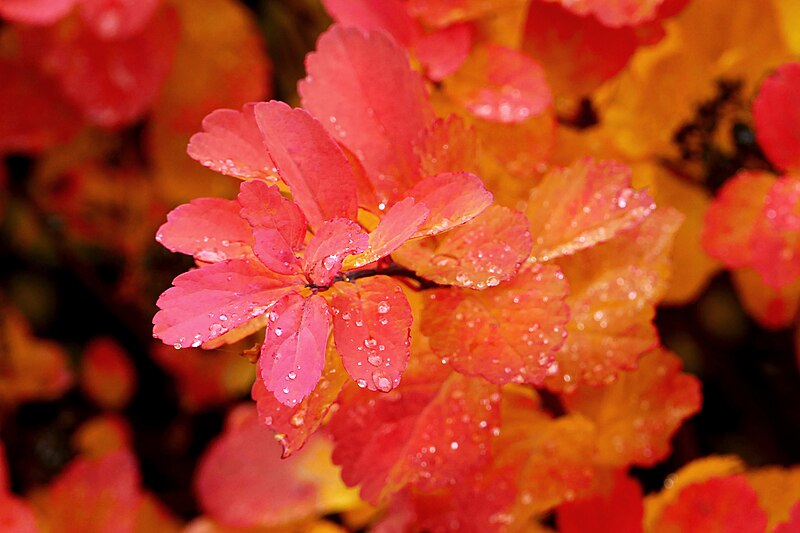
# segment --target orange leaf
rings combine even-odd
[[[114,410],[122,409],[127,405],[135,391],[137,380],[135,368],[127,352],[111,337],[101,337],[93,340],[88,344],[83,354],[81,374],[81,387],[86,394],[102,408]]]

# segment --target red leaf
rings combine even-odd
[[[326,10],[335,21],[347,26],[355,26],[367,31],[382,30],[388,33],[399,43],[409,49],[423,31],[417,21],[410,17],[404,4],[399,0],[323,0],[323,4]]]
[[[407,196],[426,206],[430,211],[424,223],[414,235],[415,237],[435,235],[463,224],[474,218],[491,205],[492,201],[492,195],[484,186],[479,177],[467,172],[440,173],[424,179],[407,192]]]
[[[272,101],[255,104],[256,121],[263,136],[263,142],[281,178],[290,188],[295,202],[301,208],[313,229],[327,220],[338,218],[356,219],[358,206],[355,177],[347,159],[342,151],[318,121],[301,108],[293,109],[283,102]]]
[[[552,103],[552,95],[545,79],[544,72],[540,65],[529,57],[514,49],[491,44],[475,50],[458,71],[444,82],[444,91],[454,100],[460,103],[475,116],[487,120],[505,123],[516,123],[525,121],[544,112]]]
[[[235,201],[218,198],[199,198],[176,208],[167,215],[167,222],[160,227],[156,235],[156,240],[171,251],[187,254],[202,262],[213,263],[236,258],[244,258],[252,253],[251,247],[254,241],[250,225],[240,215],[240,205]]]
[[[78,458],[68,465],[48,489],[45,504],[41,509],[46,516],[46,520],[55,530],[65,533],[102,533],[112,531],[133,531],[137,506],[141,496],[139,475],[134,454],[127,450],[119,450],[108,454],[98,459]]]
[[[292,407],[310,394],[320,380],[325,360],[325,354],[330,324],[330,316],[327,303],[322,296],[316,295],[306,298],[296,294],[289,294],[276,303],[271,309],[265,337],[258,364],[259,376],[268,390],[283,404]]]
[[[282,196],[276,186],[270,186],[259,180],[253,180],[241,184],[237,199],[241,209],[240,213],[254,229],[255,244],[254,252],[266,266],[277,273],[292,274],[298,270],[299,262],[294,252],[301,247],[307,233],[307,221],[296,204]]]
[[[593,15],[607,26],[616,27],[637,25],[655,18],[658,13],[658,9],[665,0],[548,0],[561,3],[564,7],[581,16]]]
[[[569,311],[564,299],[568,291],[567,284],[558,266],[546,265],[523,271],[510,281],[499,286],[481,291],[465,289],[443,289],[432,292],[422,315],[422,332],[429,337],[431,348],[461,373],[481,376],[494,383],[503,384],[511,382],[541,384],[554,360],[553,354],[564,341]]]
[[[384,276],[376,276],[357,280],[355,284],[347,283],[336,283],[332,302],[335,345],[342,357],[345,369],[361,388],[365,387],[373,391],[387,392],[398,386],[402,374],[408,364],[412,314],[410,306],[400,286],[391,278]]]
[[[703,482],[689,485],[679,493],[676,500],[664,509],[652,530],[655,533],[665,533],[691,531],[743,533],[763,533],[766,529],[768,518],[764,510],[759,507],[756,493],[742,474],[733,476],[713,478]]]
[[[165,343],[172,344],[177,348],[192,346],[196,347],[262,315],[284,295],[294,292],[304,284],[302,278],[294,276],[281,276],[270,271],[254,259],[237,259],[209,265],[183,273],[174,280],[173,287],[164,292],[158,299],[157,304],[160,310],[153,319],[154,335]]]
[[[335,25],[320,37],[316,51],[306,57],[307,77],[297,85],[304,107],[319,118],[331,135],[353,152],[362,163],[375,188],[380,201],[385,204],[395,203],[418,179],[418,160],[412,148],[420,132],[430,120],[432,113],[422,78],[411,69],[406,52],[383,32],[365,33],[358,29]]]
[[[800,278],[800,176],[790,176],[780,177],[771,187],[766,197],[762,213],[756,222],[752,232],[750,245],[752,250],[752,266],[759,273],[766,284],[777,289],[787,287]]]
[[[79,0],[0,0],[0,16],[11,21],[19,22],[27,24],[44,25],[51,25],[66,15]]]
[[[491,430],[499,421],[499,389],[483,380],[467,378],[453,373],[443,382],[404,383],[400,388],[385,395],[375,395],[352,386],[343,390],[342,407],[334,416],[328,426],[334,440],[333,461],[342,467],[342,479],[349,485],[361,484],[361,496],[372,504],[382,501],[409,483],[422,491],[431,491],[457,483],[487,460]]]
[[[82,358],[81,379],[80,384],[83,391],[100,407],[111,410],[125,408],[135,391],[137,379],[135,367],[126,351],[112,337],[101,337],[92,340],[87,346]]]
[[[291,460],[280,460],[280,447],[268,430],[261,425],[252,406],[241,406],[229,415],[224,432],[214,440],[203,454],[196,472],[195,486],[201,508],[210,517],[224,526],[232,528],[245,528],[281,525],[304,518],[316,511],[317,492],[312,482],[301,479],[297,472],[297,463]]]
[[[636,31],[632,28],[609,28],[592,16],[577,16],[562,6],[543,0],[532,0],[525,25],[522,48],[525,52],[544,65],[549,83],[554,93],[566,97],[584,97],[619,72],[628,62],[639,45]]]
[[[702,238],[703,247],[712,256],[722,261],[730,268],[738,268],[750,265],[753,259],[750,244],[754,227],[763,210],[766,196],[776,180],[772,175],[762,172],[754,172],[742,171],[725,183],[710,206],[706,214]]]
[[[255,104],[244,105],[241,111],[229,109],[217,109],[203,119],[202,126],[204,131],[195,134],[191,137],[187,151],[191,157],[210,169],[223,174],[245,179],[261,179],[267,181],[276,181],[274,166],[264,146],[261,133],[256,122],[254,111]]]
[[[473,26],[467,23],[452,25],[421,37],[416,43],[414,50],[416,55],[424,66],[426,74],[432,81],[441,81],[456,72],[463,64],[472,49],[474,31]]]
[[[80,0],[80,14],[84,22],[101,40],[115,40],[128,38],[142,31],[160,5],[161,0]]]
[[[771,162],[783,169],[800,169],[800,130],[797,126],[800,122],[800,71],[800,61],[782,65],[768,78],[763,83],[753,103],[753,115],[755,123],[756,135],[759,144]]]
[[[318,430],[337,399],[342,388],[348,380],[348,376],[342,365],[340,355],[336,352],[332,337],[328,342],[323,373],[314,390],[296,406],[288,407],[277,400],[275,395],[266,390],[263,380],[257,379],[252,386],[252,398],[257,403],[259,420],[276,433],[275,437],[283,447],[283,457],[288,457],[301,449],[312,435]]]
[[[580,383],[595,385],[612,382],[620,370],[634,368],[640,356],[658,345],[658,338],[652,322],[655,312],[655,305],[663,295],[671,272],[670,251],[674,236],[683,219],[682,214],[670,209],[655,211],[633,230],[620,234],[617,238],[558,261],[570,283],[570,295],[567,299],[571,312],[566,341],[556,355],[559,370],[547,379],[546,385],[553,390],[574,389]]]
[[[794,504],[790,511],[790,515],[788,520],[777,525],[773,532],[774,533],[791,533],[800,530],[800,499],[796,504]]]
[[[425,205],[415,202],[413,198],[405,198],[391,207],[383,217],[378,225],[369,235],[369,244],[367,249],[362,253],[348,257],[343,266],[348,269],[358,268],[378,260],[390,254],[413,236],[426,219],[430,211]]]
[[[141,32],[128,38],[112,41],[102,41],[90,29],[77,25],[68,30],[58,25],[29,35],[34,39],[41,39],[42,49],[35,52],[39,55],[42,65],[49,69],[57,80],[63,92],[83,113],[88,120],[95,124],[106,127],[119,127],[130,123],[141,117],[153,103],[169,72],[179,33],[179,21],[173,9],[161,9]]]
[[[469,223],[437,236],[410,241],[393,253],[393,258],[399,263],[413,270],[419,275],[438,283],[480,289],[497,285],[513,276],[528,256],[531,246],[531,239],[527,220],[523,214],[497,205],[490,207]]]
[[[560,533],[582,533],[588,531],[599,533],[641,533],[643,529],[643,498],[642,489],[638,482],[621,472],[616,472],[614,476],[614,484],[608,492],[588,498],[562,504],[557,510],[557,520]]]
[[[2,530],[11,533],[40,533],[35,514],[28,504],[24,500],[17,498],[10,494],[0,493],[0,526]]]
[[[526,211],[534,240],[530,261],[545,261],[564,255],[569,255],[577,251],[611,239],[616,235],[640,223],[656,207],[650,195],[631,189],[631,169],[624,164],[608,161],[595,161],[588,158],[577,162],[570,167],[553,170],[547,173],[541,183],[531,191]]]
[[[304,269],[311,281],[319,286],[329,286],[340,272],[344,260],[348,255],[357,254],[364,251],[369,246],[369,237],[356,222],[346,219],[336,219],[325,222],[311,239],[306,247],[304,259]]]

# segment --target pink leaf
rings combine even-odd
[[[42,25],[50,25],[67,15],[78,0],[0,0],[0,17],[13,21],[27,24]]]
[[[167,215],[167,222],[160,227],[155,239],[172,252],[178,252],[193,256],[196,260],[210,263],[245,257],[250,254],[254,242],[250,225],[239,215],[240,207],[237,202],[218,198],[199,198],[176,208]]]
[[[296,294],[289,294],[275,304],[269,314],[269,320],[259,362],[259,375],[268,390],[283,404],[292,407],[311,393],[320,379],[325,361],[326,346],[330,323],[328,304],[322,296],[316,295],[306,298]]]
[[[191,137],[187,151],[191,157],[210,169],[223,174],[244,179],[262,179],[268,181],[276,181],[273,164],[262,142],[262,136],[255,119],[254,112],[254,103],[244,105],[241,111],[229,109],[217,109],[203,119],[202,126],[204,131],[195,134]]]
[[[433,81],[441,81],[458,70],[469,55],[473,42],[473,26],[466,23],[452,25],[421,37],[416,43],[414,50],[421,63],[425,66],[426,75]]]
[[[156,302],[160,310],[153,319],[155,337],[178,348],[191,346],[196,347],[250,321],[266,312],[276,301],[304,284],[302,278],[295,276],[282,276],[268,270],[255,259],[236,259],[202,267],[182,274],[174,280],[174,286],[163,293]]]
[[[415,202],[413,198],[406,198],[391,207],[375,229],[369,235],[369,247],[362,253],[347,258],[344,264],[345,268],[358,268],[378,260],[390,254],[412,237],[425,220],[430,212],[426,206]]]
[[[161,4],[161,0],[80,0],[80,14],[84,22],[101,40],[114,40],[128,38],[141,31],[150,20],[156,10]]]
[[[263,141],[281,179],[289,186],[295,202],[299,205],[312,227],[316,228],[325,221],[336,218],[356,219],[358,207],[355,178],[349,162],[342,151],[318,121],[302,109],[293,109],[283,102],[272,101],[255,104],[256,121],[263,136]]]
[[[408,363],[412,314],[410,306],[400,286],[390,278],[383,275],[358,280],[354,283],[340,283],[336,285],[332,303],[335,345],[342,357],[345,369],[360,387],[376,391],[388,392],[399,385],[401,375]]]
[[[405,5],[399,0],[322,0],[326,10],[336,22],[349,26],[355,26],[367,31],[382,30],[388,33],[399,43],[408,49],[418,37],[422,30],[417,21],[409,16]]]
[[[407,196],[426,206],[430,212],[425,222],[415,235],[416,237],[434,235],[460,225],[474,218],[491,205],[493,196],[483,185],[479,177],[467,172],[453,172],[440,174],[426,178],[418,183],[408,192]]]
[[[762,213],[754,226],[750,244],[752,252],[752,266],[759,273],[766,284],[777,289],[787,287],[800,278],[800,176],[790,176],[780,177],[773,185],[766,196]]]
[[[383,32],[365,33],[358,29],[335,25],[320,37],[316,52],[306,56],[307,77],[298,84],[304,107],[319,118],[328,131],[359,158],[372,182],[382,203],[391,204],[417,181],[419,163],[412,147],[420,132],[433,116],[422,78],[411,69],[406,52]]]
[[[349,255],[359,253],[367,249],[369,237],[357,223],[347,219],[335,219],[324,223],[309,242],[305,250],[304,263],[304,269],[310,280],[318,286],[328,286],[340,272],[344,259]]]
[[[783,65],[764,82],[753,104],[753,111],[757,139],[764,152],[775,165],[783,169],[800,169],[800,110],[800,61]]]

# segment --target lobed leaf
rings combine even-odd
[[[800,170],[800,130],[796,127],[800,120],[800,62],[791,62],[780,66],[771,76],[764,81],[753,103],[753,115],[758,143],[771,162],[782,169],[791,170]]]
[[[199,198],[173,209],[167,216],[167,222],[160,227],[156,235],[156,240],[172,252],[178,252],[193,256],[196,260],[208,263],[215,263],[231,259],[241,259],[251,255],[254,242],[251,226],[240,215],[240,205],[235,201],[218,198]]]
[[[554,353],[564,341],[569,310],[564,300],[568,291],[567,284],[559,268],[551,265],[541,265],[520,272],[515,278],[499,286],[480,291],[465,289],[441,289],[432,292],[422,315],[422,332],[429,337],[431,347],[436,354],[445,359],[459,372],[472,376],[480,376],[498,385],[511,382],[541,384],[554,361]]]
[[[319,227],[324,221],[339,218],[356,219],[358,206],[355,177],[346,156],[319,122],[303,109],[294,109],[281,101],[259,102],[254,107],[255,118],[263,137],[263,142],[281,179],[289,186],[295,202],[300,208],[313,229]]]
[[[372,503],[380,502],[409,484],[422,491],[431,491],[453,485],[487,460],[491,429],[497,422],[500,396],[497,387],[478,379],[471,379],[452,373],[443,381],[407,383],[386,395],[375,395],[352,385],[343,391],[342,407],[331,420],[329,428],[334,440],[333,461],[342,467],[342,479],[350,486],[360,484],[362,497]]]
[[[257,124],[254,112],[255,103],[243,105],[241,111],[229,109],[217,109],[206,116],[201,124],[204,131],[195,134],[191,137],[187,150],[189,156],[216,172],[244,179],[259,179],[270,182],[276,181],[276,171],[263,143],[262,136]]]
[[[342,357],[344,367],[359,387],[375,391],[388,392],[399,385],[402,374],[408,363],[412,313],[409,303],[397,282],[385,275],[359,279],[354,283],[336,283],[332,301],[332,307],[335,345]]]
[[[360,253],[367,249],[369,245],[369,237],[357,222],[346,219],[335,219],[324,222],[309,242],[306,248],[303,263],[304,270],[311,281],[318,286],[329,286],[340,272],[344,261],[347,256]]]
[[[430,236],[438,234],[461,225],[473,219],[492,204],[492,194],[486,190],[478,176],[467,172],[450,172],[439,174],[423,179],[407,192],[407,196],[424,205],[429,209],[429,213],[423,224],[413,237]]]
[[[611,239],[619,233],[637,225],[655,208],[652,198],[645,193],[635,191],[631,186],[631,172],[629,167],[619,163],[608,161],[595,161],[587,157],[566,168],[551,170],[531,192],[526,211],[534,241],[530,262],[545,261],[564,255],[568,255]]]
[[[154,336],[178,348],[197,347],[253,320],[264,314],[283,296],[297,291],[304,283],[299,276],[284,276],[271,272],[254,259],[236,259],[209,265],[183,273],[174,280],[173,287],[164,292],[158,299],[157,304],[160,310],[153,318]]]
[[[700,382],[692,376],[681,372],[681,362],[679,358],[661,347],[641,357],[637,370],[621,374],[616,382],[602,387],[580,387],[573,394],[563,395],[562,400],[568,411],[579,413],[596,424],[597,463],[615,468],[632,465],[649,467],[663,460],[670,452],[670,440],[684,420],[699,411],[701,404]]]
[[[325,361],[326,347],[330,325],[330,315],[327,302],[322,296],[316,295],[306,298],[296,294],[287,294],[271,308],[264,341],[258,363],[258,378],[263,380],[267,390],[273,393],[278,401],[290,407],[294,406],[311,393],[319,382]]]
[[[479,289],[495,286],[513,276],[528,256],[531,246],[531,239],[527,220],[523,214],[498,206],[491,206],[470,222],[445,233],[434,237],[410,241],[392,253],[396,262],[413,270],[419,275],[437,283]]]
[[[307,77],[298,84],[303,106],[318,118],[331,135],[350,150],[363,165],[382,204],[387,205],[395,202],[417,181],[419,164],[413,148],[417,136],[430,120],[432,113],[422,78],[411,69],[406,52],[388,36],[380,31],[364,32],[358,29],[334,25],[319,38],[316,51],[306,57]]]

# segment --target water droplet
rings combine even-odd
[[[284,394],[288,394],[289,393],[289,389],[290,388],[286,387],[282,389],[282,391]]]
[[[292,380],[296,379],[297,375],[294,371],[290,371],[287,375],[288,380]]]
[[[281,328],[280,327],[276,327],[274,331],[275,335],[275,336],[280,337],[282,334],[283,333]]]
[[[382,301],[378,304],[377,308],[377,312],[380,314],[385,314],[389,312],[390,310],[390,306],[387,301]]]
[[[358,379],[356,383],[361,388],[365,388],[367,384],[366,380],[362,379]]]
[[[367,357],[369,363],[374,366],[378,366],[382,364],[382,357],[376,354],[373,354]]]
[[[368,338],[364,340],[364,346],[367,348],[373,348],[377,346],[377,340],[371,337],[368,337]]]
[[[324,258],[322,263],[324,268],[329,271],[336,267],[338,263],[338,254],[334,254]]]
[[[373,382],[377,389],[383,392],[388,392],[392,389],[392,385],[391,380],[379,372],[374,372],[372,378],[373,376]]]
[[[450,446],[451,450],[457,450],[459,447],[459,443],[455,441],[454,441],[450,443]]]
[[[172,344],[175,350],[180,349],[182,348],[182,344],[180,342]]]

